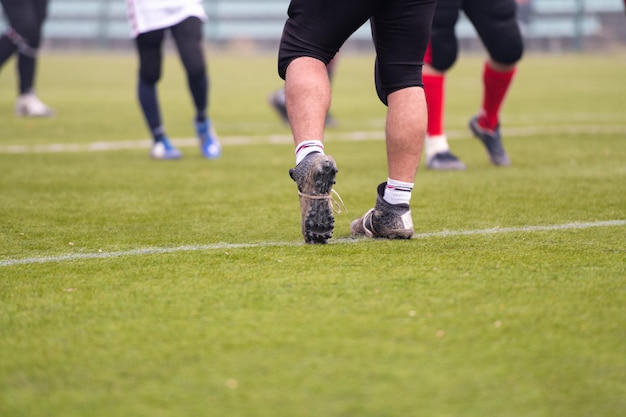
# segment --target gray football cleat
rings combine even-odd
[[[311,153],[302,160],[296,167],[289,170],[290,177],[297,183],[301,211],[302,231],[305,243],[325,244],[332,236],[334,225],[334,221],[331,191],[338,171],[335,161],[331,156],[318,153]]]
[[[510,162],[509,158],[503,146],[499,124],[494,131],[487,130],[481,127],[478,122],[478,116],[473,116],[469,122],[469,127],[475,137],[481,141],[485,147],[492,163],[497,166],[509,166]]]
[[[377,197],[375,207],[366,212],[362,217],[354,220],[350,225],[352,236],[364,236],[372,238],[401,239],[410,239],[414,233],[411,211],[409,204],[395,205],[387,203],[383,198],[384,188],[387,183],[383,183],[378,186]]]

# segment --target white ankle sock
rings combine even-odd
[[[312,153],[316,152],[324,154],[324,146],[322,141],[318,140],[307,140],[309,141],[304,141],[299,144],[296,148],[295,152],[296,156],[296,165],[300,163],[305,157]]]
[[[411,197],[411,193],[415,183],[410,183],[394,180],[388,178],[384,193],[383,198],[387,203],[396,205],[399,204],[409,204]]]
[[[425,143],[425,148],[426,158],[428,159],[432,158],[435,154],[449,151],[449,145],[447,141],[447,137],[444,135],[437,135],[435,136],[426,136]]]

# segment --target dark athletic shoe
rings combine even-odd
[[[465,164],[461,161],[453,154],[449,151],[444,151],[446,152],[441,152],[434,155],[431,158],[427,159],[427,168],[434,170],[465,170],[466,168]]]
[[[154,142],[151,148],[150,154],[151,158],[158,160],[176,160],[182,158],[182,153],[171,143],[167,137],[163,137],[160,141]]]
[[[281,89],[271,94],[268,99],[269,104],[273,108],[280,118],[285,125],[289,125],[289,120],[286,106],[284,90]],[[325,127],[332,128],[337,127],[338,124],[335,118],[328,112],[325,119]]]
[[[377,197],[375,207],[366,212],[362,217],[357,219],[352,222],[350,228],[353,236],[363,236],[373,238],[400,239],[410,239],[414,233],[411,211],[408,204],[394,205],[387,203],[382,197],[386,183],[382,183],[378,187]]]
[[[289,125],[289,120],[287,112],[286,104],[285,99],[285,93],[283,89],[280,89],[273,93],[269,96],[268,101],[270,105],[276,112],[285,125]]]
[[[302,232],[305,243],[314,243],[325,244],[332,236],[334,225],[333,207],[331,194],[332,186],[336,183],[335,178],[338,171],[335,161],[331,156],[313,152],[303,159],[296,167],[289,170],[290,176],[297,184],[301,210]]]
[[[509,158],[503,146],[499,126],[493,131],[487,130],[481,127],[478,122],[478,116],[473,116],[469,122],[469,127],[475,137],[481,141],[485,147],[492,163],[497,166],[509,166],[510,162]]]

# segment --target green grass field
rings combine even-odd
[[[626,57],[621,51],[601,55],[526,55],[503,111],[503,131],[512,166],[504,170],[491,166],[479,142],[471,138],[464,125],[480,104],[482,56],[463,55],[448,77],[446,123],[453,151],[469,165],[466,172],[435,172],[419,169],[412,205],[416,237],[409,241],[352,240],[348,224],[374,204],[376,185],[387,178],[382,130],[386,111],[374,94],[371,54],[346,54],[338,66],[332,110],[341,125],[328,131],[326,149],[338,162],[337,189],[349,210],[336,217],[335,237],[329,245],[302,245],[297,192],[286,171],[295,163],[289,133],[266,104],[266,96],[279,85],[274,56],[211,53],[212,116],[224,143],[223,157],[214,161],[203,160],[193,142],[191,103],[178,59],[169,55],[160,91],[167,130],[186,155],[180,162],[150,161],[148,136],[135,99],[135,57],[131,54],[45,54],[40,63],[39,93],[59,114],[49,121],[14,117],[15,72],[10,64],[0,73],[0,417],[103,417],[118,416],[175,417],[404,417],[408,416],[615,417],[624,415],[626,404]]]

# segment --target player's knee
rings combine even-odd
[[[502,47],[490,51],[490,55],[493,60],[499,63],[506,65],[512,65],[516,63],[521,60],[523,53],[523,43],[520,35],[519,39],[513,39]]]
[[[502,17],[498,20],[495,20],[495,25],[492,32],[498,36],[493,36],[484,42],[486,46],[490,56],[495,61],[507,65],[512,65],[518,62],[522,58],[524,48],[522,35],[516,18],[514,12]]]
[[[432,67],[438,71],[444,72],[450,69],[456,61],[458,56],[458,43],[454,35],[450,36],[440,37],[434,35],[431,42],[431,62],[429,62]]]
[[[41,31],[37,28],[31,25],[24,25],[19,28],[13,27],[13,33],[12,37],[9,33],[9,38],[20,48],[26,47],[29,49],[35,50],[39,48],[41,41]]]
[[[440,56],[433,54],[432,62],[430,63],[432,67],[436,70],[440,72],[445,72],[453,66],[456,61],[457,57],[457,53],[455,52],[444,55]]]
[[[195,79],[203,77],[206,75],[206,67],[202,55],[194,55],[194,58],[184,60],[184,64],[185,70],[189,79]]]
[[[140,79],[144,82],[148,84],[153,85],[159,81],[161,77],[161,73],[160,69],[151,67],[146,68],[142,67],[139,72]]]

